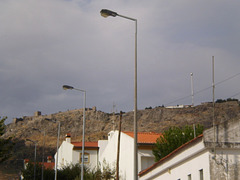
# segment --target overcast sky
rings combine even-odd
[[[217,83],[215,91],[215,99],[239,98],[240,87],[239,83],[240,77],[240,25],[239,21],[240,15],[240,1],[236,0],[147,0],[0,0],[0,117],[8,116],[7,123],[12,122],[12,118],[33,115],[35,111],[41,111],[44,115],[83,107],[83,93],[72,90],[63,91],[62,85],[66,84],[87,91],[87,107],[96,106],[99,111],[113,112],[113,104],[117,105],[114,111],[132,111],[134,106],[134,42],[135,22],[119,17],[113,17],[103,18],[100,14],[100,9],[109,9],[115,11],[119,14],[138,19],[138,110],[149,106],[154,107],[164,105],[191,104],[191,80],[190,73],[193,73],[194,97],[194,104],[212,101],[212,56],[215,56],[215,82]]]

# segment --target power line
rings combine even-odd
[[[240,75],[240,73],[238,73],[228,78],[217,83],[214,85],[218,85],[233,78],[239,75]]]
[[[215,88],[218,84],[219,85],[227,81],[236,77],[240,75],[240,72],[223,80],[216,83],[215,84]],[[179,98],[173,101],[166,104],[166,105],[170,105],[171,104],[187,98],[191,97],[191,95],[186,96],[181,98]],[[195,92],[194,95],[198,94],[202,92],[212,88],[212,86],[208,86],[210,87],[207,87],[198,91]],[[238,93],[230,97],[230,98],[236,96],[240,94],[240,92],[238,92]]]
[[[231,96],[230,97],[230,98],[234,97],[240,94],[240,92],[239,92],[235,94]]]

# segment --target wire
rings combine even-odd
[[[240,75],[240,72],[223,80],[216,83],[215,82],[215,86],[216,86],[225,82],[236,77]],[[191,97],[191,95],[190,95],[180,98],[168,103],[166,103],[166,105],[170,105],[171,104],[187,98]],[[211,88],[212,88],[212,86],[208,86],[210,87],[207,87],[198,91],[195,92],[194,95],[198,94]],[[238,93],[232,96],[230,96],[230,98],[236,96],[240,94],[240,92],[238,92]]]
[[[239,92],[235,94],[231,96],[230,97],[230,98],[234,97],[240,94],[240,92]]]
[[[239,75],[240,75],[240,73],[238,73],[228,78],[217,83],[214,85],[218,85],[233,78]]]

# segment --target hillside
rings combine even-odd
[[[14,137],[15,142],[16,142],[14,155],[10,160],[8,164],[22,164],[22,159],[27,158],[33,158],[34,147],[33,143],[25,140],[30,139],[38,142],[38,159],[41,160],[43,150],[44,138],[44,130],[45,132],[45,156],[51,155],[53,156],[56,150],[57,134],[58,124],[53,121],[61,122],[60,145],[65,136],[66,133],[71,133],[73,141],[81,141],[83,116],[83,109],[78,109],[74,110],[47,115],[40,115],[24,117],[17,119],[12,123],[8,125],[5,133],[3,137]],[[196,124],[202,124],[205,128],[212,127],[213,111],[212,103],[205,103],[194,107],[176,108],[171,108],[159,107],[142,110],[138,110],[138,131],[144,132],[148,131],[157,132],[162,132],[171,126],[180,126]],[[109,131],[118,128],[119,114],[111,114],[99,111],[95,108],[88,108],[86,111],[86,127],[85,131],[86,137],[86,141],[96,141],[100,139],[106,139]],[[240,112],[239,114],[240,107],[238,101],[228,101],[230,102],[218,103],[215,104],[215,116],[217,122],[221,122],[236,118],[240,118]],[[122,131],[133,131],[133,112],[127,112],[123,114],[122,123]],[[16,158],[20,161],[17,163]]]

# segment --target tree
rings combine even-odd
[[[84,166],[84,179],[89,180],[106,180],[115,179],[115,169],[111,169],[109,165],[105,162],[102,167],[102,169],[100,163],[97,168],[91,169],[86,166]],[[70,164],[58,170],[57,179],[72,180],[80,180],[81,178],[81,164],[77,163],[78,164]],[[30,180],[34,179],[34,164],[33,162],[29,162],[26,167],[27,168],[22,170],[22,175],[24,178],[24,180]],[[55,172],[54,169],[48,169],[44,168],[44,180],[50,180],[54,179]],[[36,172],[35,176],[36,180],[41,180],[41,177],[42,167],[41,163],[37,162],[36,165]]]
[[[155,145],[154,146],[153,150],[152,150],[155,157],[155,161],[159,161],[159,160],[167,155],[185,143],[189,141],[194,138],[194,130],[192,126],[188,126],[188,125],[181,128],[182,127],[171,127],[167,130],[163,132],[163,133],[157,140]],[[197,125],[196,128],[196,136],[197,136],[203,133],[203,126],[199,125]]]
[[[2,119],[0,116],[0,163],[8,159],[11,155],[11,151],[13,147],[13,143],[11,141],[12,138],[10,137],[5,139],[1,137],[5,132],[5,126],[4,122],[7,118],[8,117],[3,117]]]
[[[33,180],[34,178],[34,162],[29,161],[26,167],[27,168],[22,170],[22,175],[24,178],[24,180]],[[44,168],[43,179],[46,180],[50,180],[54,179],[55,172],[54,169],[48,169]],[[41,180],[42,178],[42,164],[38,162],[36,162],[35,169],[36,167],[35,179],[37,180]]]

